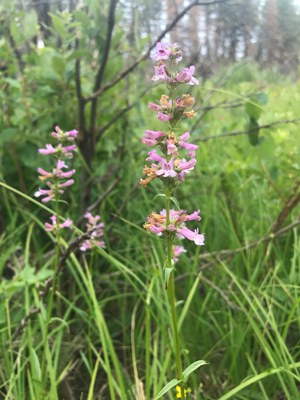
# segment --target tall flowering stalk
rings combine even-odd
[[[44,227],[47,232],[51,232],[56,237],[56,243],[55,247],[56,251],[52,281],[52,288],[47,307],[47,311],[44,335],[44,350],[42,362],[42,374],[45,370],[46,349],[49,324],[51,319],[57,282],[58,268],[61,249],[61,236],[63,228],[72,228],[73,223],[71,219],[67,218],[61,223],[62,215],[61,203],[63,203],[62,197],[66,189],[74,184],[73,176],[76,172],[75,169],[69,169],[68,163],[73,157],[74,152],[78,149],[75,142],[78,132],[76,129],[69,131],[64,131],[57,125],[52,133],[52,137],[56,140],[56,145],[46,144],[45,148],[40,148],[39,153],[50,158],[51,170],[47,171],[42,168],[38,167],[39,179],[44,186],[35,192],[34,196],[40,198],[43,203],[53,202],[55,213],[49,217],[51,222],[45,222]],[[80,251],[85,252],[96,247],[105,247],[103,239],[103,232],[104,224],[100,221],[101,217],[98,215],[93,216],[89,211],[83,216],[87,220],[86,227],[86,231],[88,238],[80,245]]]
[[[60,223],[60,206],[61,198],[64,193],[65,189],[73,185],[75,181],[72,177],[76,173],[75,169],[69,169],[67,163],[72,157],[77,148],[75,142],[78,132],[77,130],[67,131],[65,132],[57,125],[52,133],[52,137],[56,139],[57,143],[55,147],[51,144],[46,144],[46,147],[39,149],[39,153],[50,158],[50,162],[52,165],[52,171],[47,171],[42,168],[38,168],[40,182],[41,181],[47,188],[39,188],[39,190],[34,193],[35,197],[41,197],[41,201],[44,203],[54,202],[55,213],[50,218],[51,223],[47,222],[45,224],[45,230],[53,233],[56,237],[56,248],[57,256],[56,265],[57,265],[60,249],[60,233],[63,228],[71,228],[73,223],[71,219],[67,218],[64,222]],[[56,275],[56,267],[55,265],[53,281],[53,289],[55,289]]]
[[[186,398],[187,392],[184,387],[179,334],[178,330],[175,303],[174,264],[185,250],[182,246],[174,245],[175,240],[185,238],[200,246],[204,245],[204,235],[200,233],[198,229],[192,230],[186,226],[189,221],[200,221],[200,209],[189,214],[184,210],[175,210],[171,208],[171,201],[177,203],[173,196],[174,189],[184,182],[185,178],[194,168],[196,164],[195,156],[198,146],[189,142],[190,133],[182,131],[179,124],[185,119],[190,119],[195,116],[195,112],[192,108],[195,102],[194,98],[189,94],[177,96],[176,92],[181,85],[197,85],[198,81],[194,76],[195,66],[179,68],[179,64],[182,60],[182,53],[178,44],[169,44],[158,42],[152,57],[157,63],[152,81],[164,81],[168,94],[163,94],[158,102],[148,102],[148,107],[156,113],[158,118],[165,126],[161,131],[145,130],[142,141],[145,145],[153,148],[148,154],[146,161],[150,163],[144,167],[144,177],[140,182],[144,188],[155,179],[160,179],[164,185],[165,207],[160,213],[152,212],[147,218],[144,228],[149,232],[166,239],[166,259],[164,269],[166,286],[168,291],[172,319],[176,361],[177,378],[181,383],[178,391],[177,398]]]
[[[71,219],[67,218],[64,222],[60,222],[61,212],[60,206],[62,196],[64,193],[65,189],[73,185],[75,181],[72,178],[76,171],[68,167],[67,163],[72,157],[77,148],[75,142],[78,132],[75,130],[64,132],[57,125],[52,133],[52,137],[56,140],[56,147],[51,144],[46,144],[45,148],[39,149],[39,153],[50,158],[50,162],[52,166],[51,170],[47,171],[42,168],[38,168],[39,178],[44,187],[35,192],[35,197],[41,197],[41,202],[46,203],[53,202],[55,212],[50,218],[50,222],[45,222],[45,230],[54,234],[56,239],[55,253],[55,257],[51,291],[47,308],[44,336],[44,350],[42,362],[42,374],[45,370],[45,363],[48,331],[52,313],[54,300],[54,296],[56,289],[58,268],[60,255],[60,242],[62,228],[71,228],[73,223]]]

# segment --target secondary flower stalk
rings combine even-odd
[[[34,193],[35,197],[41,197],[41,200],[44,204],[55,200],[57,214],[59,214],[58,209],[58,203],[66,188],[72,186],[75,182],[72,176],[76,173],[75,169],[68,170],[68,166],[65,161],[70,160],[77,148],[75,144],[64,146],[65,143],[70,142],[74,142],[77,136],[78,132],[77,130],[68,131],[64,131],[57,125],[51,135],[57,140],[57,144],[55,147],[51,144],[46,144],[46,147],[39,149],[39,153],[51,157],[53,167],[51,171],[47,171],[40,167],[38,169],[40,181],[45,184],[47,188],[39,188],[39,190]],[[72,221],[68,218],[64,224],[57,223],[58,216],[52,215],[51,218],[53,224],[45,223],[45,230],[59,232],[59,228],[70,228],[72,225]]]

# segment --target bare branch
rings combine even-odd
[[[284,234],[290,230],[300,225],[300,214],[297,219],[297,220],[283,228],[274,233],[271,233],[263,237],[258,240],[247,243],[240,247],[235,249],[228,249],[219,251],[209,252],[204,253],[199,256],[199,259],[218,258],[225,258],[233,256],[241,252],[246,251],[259,245],[263,243],[269,242],[280,236]],[[201,270],[206,268],[211,264],[209,263],[202,267]]]
[[[115,22],[115,15],[116,7],[118,0],[110,0],[109,14],[107,24],[107,29],[106,40],[102,58],[100,66],[96,75],[95,82],[93,90],[96,92],[101,88],[102,83],[108,60],[109,53],[111,44],[112,34],[114,28]],[[95,125],[96,121],[97,97],[93,97],[92,101],[91,112],[90,129],[93,136],[94,133]]]
[[[202,2],[198,0],[195,0],[181,11],[176,17],[164,30],[152,43],[144,55],[139,58],[129,67],[121,72],[115,79],[94,92],[94,93],[85,99],[88,101],[90,101],[95,98],[98,97],[108,90],[114,86],[124,78],[135,69],[138,65],[149,57],[151,50],[155,47],[156,43],[163,39],[166,34],[176,25],[178,21],[184,17],[187,12],[196,6],[206,6],[213,5],[221,3],[225,4],[227,2],[224,0],[217,0],[206,2]]]

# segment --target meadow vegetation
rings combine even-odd
[[[162,86],[151,83],[153,62],[145,58],[134,71],[98,97],[94,147],[91,160],[86,159],[85,134],[80,129],[78,86],[78,67],[83,98],[91,96],[98,57],[85,47],[89,37],[96,38],[96,28],[83,11],[76,11],[72,19],[68,14],[52,15],[52,37],[43,49],[34,48],[32,32],[25,29],[17,47],[29,46],[23,57],[26,66],[22,69],[13,47],[4,38],[0,45],[0,54],[10,61],[0,75],[2,110],[0,125],[0,210],[0,399],[15,400],[131,399],[152,400],[175,375],[171,314],[163,274],[165,246],[163,241],[147,233],[142,227],[148,214],[164,207],[161,181],[155,181],[145,189],[140,186],[146,151],[141,141],[145,129],[161,130],[161,122],[155,119],[146,104],[162,95]],[[254,63],[240,62],[223,68],[206,81],[194,72],[201,83],[190,90],[195,99],[197,116],[187,127],[193,135],[193,142],[199,145],[195,170],[175,192],[181,208],[189,210],[201,209],[201,232],[205,232],[205,246],[186,245],[187,251],[176,265],[176,302],[184,368],[201,358],[208,363],[189,376],[188,385],[192,390],[188,397],[199,400],[295,400],[299,399],[300,377],[299,347],[300,301],[299,173],[300,169],[299,120],[300,80],[283,75],[275,68],[263,69]],[[79,151],[70,163],[76,170],[75,184],[66,193],[64,208],[77,226],[61,240],[61,267],[57,279],[51,318],[47,324],[47,318],[51,288],[47,282],[53,276],[55,237],[51,232],[45,232],[44,223],[51,215],[49,208],[33,196],[39,185],[37,167],[49,167],[37,150],[45,146],[56,123],[66,131],[77,127]],[[117,25],[112,38],[111,49],[102,84],[110,83],[142,53],[143,44],[136,48],[122,47],[122,29]],[[84,231],[83,214],[89,210],[99,213],[105,225],[104,234],[105,247],[82,253],[76,240]],[[92,102],[84,109],[86,121],[92,117]],[[177,398],[174,387],[163,396],[167,399]],[[36,24],[34,14],[28,15],[26,24]],[[81,43],[76,42],[76,29],[82,29]],[[12,30],[12,38],[17,42],[17,33]],[[96,43],[102,50],[106,43]]]

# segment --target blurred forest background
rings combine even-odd
[[[176,193],[182,208],[192,210],[201,208],[202,228],[206,235],[205,250],[188,246],[176,270],[178,307],[185,365],[204,358],[211,365],[202,367],[189,381],[193,399],[295,400],[299,398],[300,366],[299,360],[300,298],[299,180],[300,162],[299,108],[300,100],[299,60],[300,52],[300,2],[291,0],[150,0],[0,0],[0,195],[0,344],[0,399],[114,399],[146,399],[151,400],[175,374],[168,332],[170,319],[162,275],[164,245],[141,230],[147,214],[164,206],[160,198],[153,199],[162,189],[158,181],[145,189],[138,186],[148,149],[140,143],[145,129],[164,129],[146,104],[159,100],[165,89],[151,81],[154,66],[149,54],[158,40],[177,42],[182,46],[185,65],[195,65],[199,86],[192,88],[197,116],[185,127],[199,146],[196,171]],[[106,250],[87,258],[89,269],[79,254],[68,260],[62,273],[56,324],[51,331],[53,365],[48,367],[49,376],[41,376],[40,353],[43,340],[42,317],[43,301],[38,292],[52,272],[53,238],[44,232],[43,224],[50,214],[30,200],[39,185],[36,170],[39,166],[47,169],[47,163],[37,152],[47,142],[56,123],[64,130],[79,129],[78,153],[73,163],[76,170],[76,182],[68,197],[68,214],[82,228],[82,214],[88,209],[100,213],[106,226]],[[176,392],[170,392],[164,398],[173,399]]]

